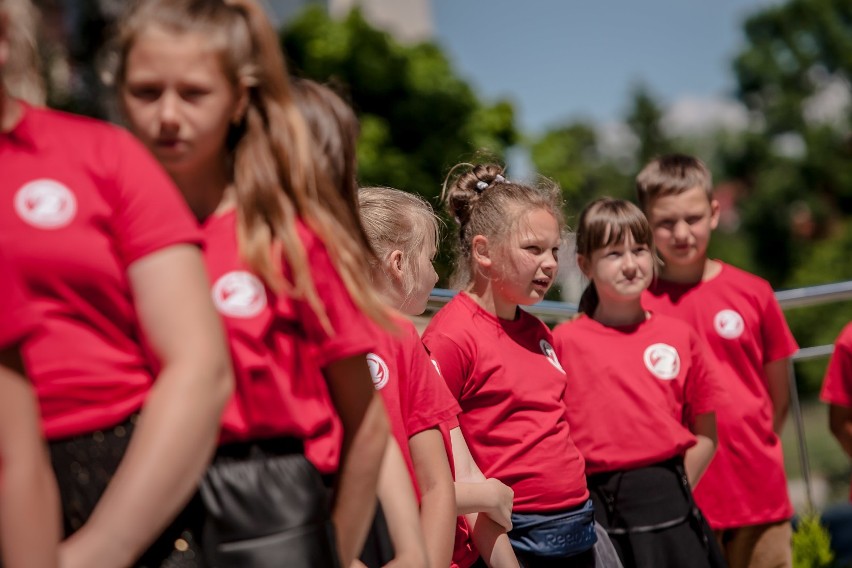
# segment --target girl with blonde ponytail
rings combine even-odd
[[[208,512],[205,552],[215,566],[348,566],[358,554],[373,514],[379,465],[387,441],[388,421],[372,385],[365,355],[372,350],[373,322],[390,325],[390,316],[363,273],[368,252],[357,238],[358,219],[324,171],[306,123],[294,103],[284,61],[276,35],[260,5],[253,0],[143,0],[135,3],[122,21],[117,38],[116,87],[131,130],[147,145],[174,179],[203,228],[213,298],[228,331],[237,382],[236,394],[225,411],[219,451],[200,491]],[[302,441],[329,427],[331,416],[323,410],[315,378],[323,376],[344,428],[340,474],[330,523],[319,474],[304,458]],[[245,470],[256,472],[253,485],[246,482]]]

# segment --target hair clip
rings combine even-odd
[[[494,181],[496,183],[506,183],[506,179],[501,175],[499,174],[495,176]]]
[[[484,190],[488,187],[489,184],[487,182],[479,180],[476,184],[476,188],[480,194]]]

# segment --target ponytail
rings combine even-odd
[[[578,313],[585,314],[592,318],[599,303],[599,297],[594,282],[592,281],[587,285],[580,298],[578,308]]]

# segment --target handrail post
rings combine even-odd
[[[815,510],[813,498],[809,458],[805,436],[804,420],[798,395],[794,363],[792,358],[788,359],[789,371],[790,405],[795,424],[798,449],[800,470],[805,484],[806,496],[808,508],[808,513],[813,513]]]

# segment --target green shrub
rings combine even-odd
[[[831,566],[834,559],[834,554],[830,545],[830,536],[827,530],[820,523],[818,516],[813,514],[802,517],[799,521],[792,538],[793,560],[793,568],[827,568]]]

